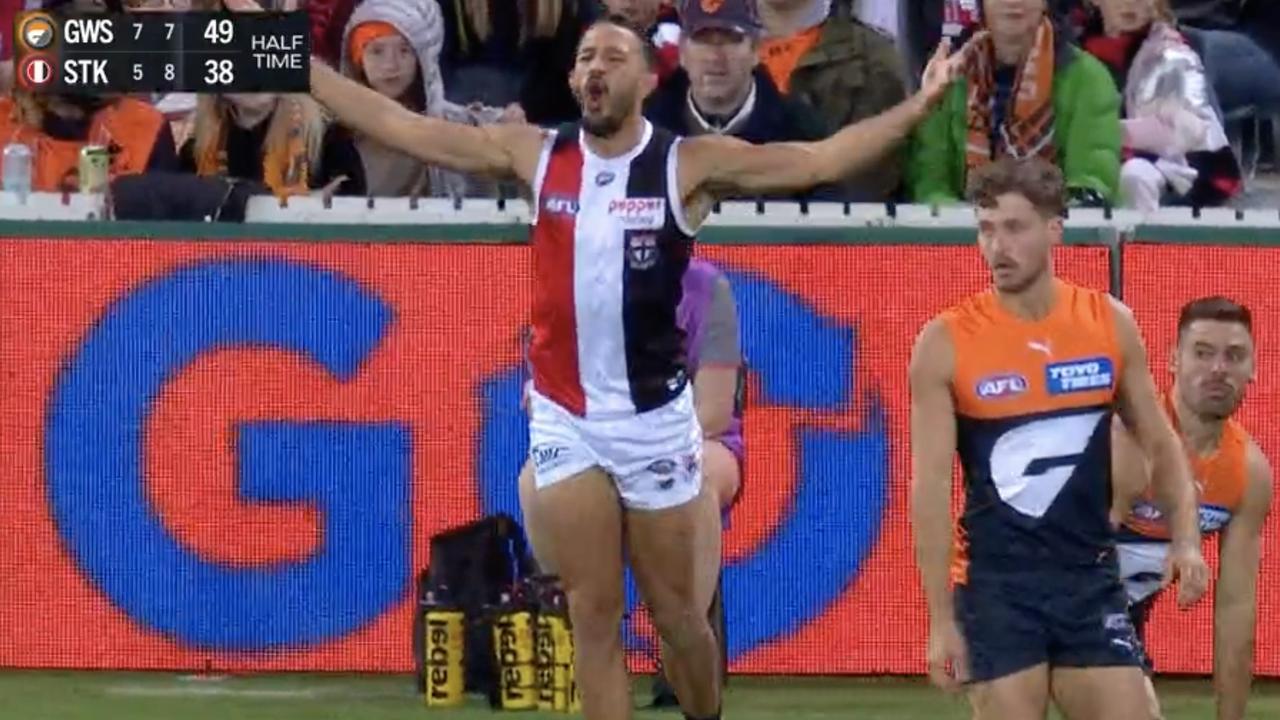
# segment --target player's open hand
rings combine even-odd
[[[928,647],[928,673],[932,683],[947,692],[957,692],[962,684],[967,681],[969,671],[968,667],[967,646],[957,624],[950,619],[931,624]]]
[[[1178,584],[1177,600],[1179,607],[1185,609],[1200,599],[1207,590],[1209,574],[1209,570],[1199,547],[1194,545],[1175,545],[1170,549],[1161,586],[1166,586],[1176,580]]]
[[[919,94],[926,106],[931,108],[941,100],[952,83],[963,74],[967,64],[969,52],[975,45],[972,41],[958,52],[952,54],[950,38],[944,38],[939,44],[923,72]]]

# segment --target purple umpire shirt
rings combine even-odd
[[[726,446],[741,462],[744,451],[742,429],[742,358],[736,304],[727,279],[721,271],[709,262],[698,258],[693,258],[683,277],[683,298],[677,310],[677,323],[686,333],[687,362],[690,376],[695,378],[700,367],[705,364],[739,368],[739,379],[731,424],[722,434],[714,438]]]

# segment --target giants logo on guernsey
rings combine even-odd
[[[691,254],[693,233],[686,223],[676,187],[678,138],[646,122],[642,139],[629,153],[605,159],[591,152],[578,125],[567,126],[550,135],[544,147],[534,185],[538,198],[531,240],[534,282],[532,315],[533,337],[529,353],[535,391],[570,413],[591,419],[620,418],[661,407],[678,397],[687,385],[682,338],[676,320],[682,278]]]
[[[1047,546],[1058,562],[1092,564],[1111,541],[1108,474],[1110,417],[1121,362],[1110,301],[1106,294],[1058,282],[1053,308],[1047,317],[1029,321],[1009,313],[992,292],[976,295],[942,314],[955,350],[955,367],[951,385],[957,419],[957,445],[965,472],[966,502],[958,529],[959,540],[952,578],[963,585],[971,568],[1001,571],[1040,561]],[[1059,361],[1046,363],[1046,346]]]

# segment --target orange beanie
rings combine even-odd
[[[399,31],[392,24],[382,21],[369,21],[358,25],[351,31],[349,39],[349,53],[352,64],[357,67],[362,67],[364,51],[369,42],[385,37],[399,35]]]

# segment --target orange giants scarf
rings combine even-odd
[[[1054,144],[1053,84],[1055,65],[1054,29],[1046,17],[1037,29],[1035,43],[1019,71],[1001,127],[997,128],[995,154],[1007,154],[1017,157],[1039,156],[1056,163],[1057,159]],[[973,39],[978,45],[972,49],[967,75],[969,90],[967,105],[968,133],[966,152],[966,165],[970,170],[988,164],[994,155],[991,145],[993,115],[992,106],[995,89],[994,69],[994,42],[988,34]]]

